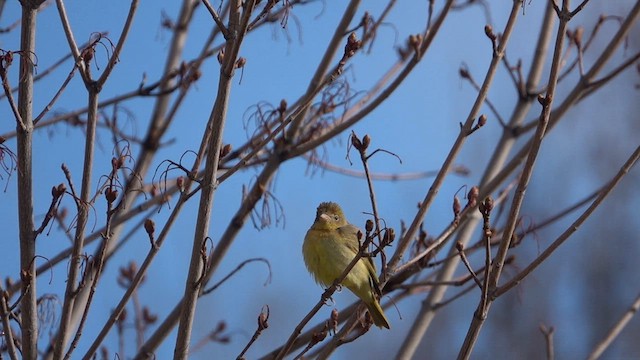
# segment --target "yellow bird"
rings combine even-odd
[[[318,206],[315,220],[305,237],[302,251],[305,263],[310,273],[314,276],[317,283],[328,287],[337,279],[359,251],[358,228],[348,223],[340,206],[332,202],[323,202]],[[390,325],[378,301],[380,294],[379,284],[374,263],[371,258],[361,258],[341,283],[364,302],[368,309],[375,325],[389,329]]]

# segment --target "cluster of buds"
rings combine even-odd
[[[347,40],[347,44],[346,44],[344,49],[344,53],[332,77],[332,82],[335,77],[341,74],[346,64],[347,59],[353,57],[358,50],[362,47],[362,41],[358,40],[356,34],[352,32],[349,36]]]
[[[150,242],[152,247],[156,247],[155,240],[155,222],[151,219],[146,219],[144,222],[144,228],[149,237]]]
[[[469,191],[466,196],[467,202],[464,209],[467,209],[475,206],[477,202],[477,199],[479,195],[479,186],[473,186]],[[453,209],[454,217],[454,221],[456,225],[459,220],[462,209],[461,203],[458,197],[454,195]]]
[[[106,190],[105,193],[105,197],[108,203],[111,204],[117,199],[119,193],[118,192],[113,186],[109,186]]]
[[[374,225],[372,220],[368,218],[365,224],[365,229],[367,234],[370,234],[373,230]]]
[[[65,187],[64,183],[61,183],[57,186],[53,186],[52,189],[51,194],[52,192],[52,197],[56,199],[63,195],[64,194],[66,190],[66,185]]]
[[[478,119],[475,125],[468,131],[466,135],[468,136],[470,135],[485,125],[486,125],[487,119],[486,115],[482,114]],[[461,126],[462,128],[462,123]]]
[[[420,46],[423,40],[423,38],[422,34],[418,34],[414,35],[413,34],[409,36],[408,40],[409,46],[413,49],[415,53],[419,53]]]
[[[123,266],[119,268],[119,275],[117,279],[117,283],[122,287],[126,289],[133,281],[138,271],[137,264],[133,261],[131,261],[128,266]]]
[[[235,66],[237,69],[240,68],[244,68],[244,65],[245,67],[247,61],[246,58],[242,57],[239,57],[236,61]]]
[[[569,40],[570,41],[576,45],[578,49],[582,49],[582,41],[584,32],[584,28],[580,25],[575,31],[567,30],[567,36]]]
[[[119,158],[113,157],[111,161],[112,169],[113,170],[117,170],[121,169],[124,165],[125,159],[125,155],[122,155],[118,157]]]
[[[391,245],[395,238],[395,230],[392,228],[386,228],[383,234],[382,243],[380,244],[382,248],[383,247]]]
[[[353,147],[357,149],[360,153],[364,153],[370,144],[371,140],[370,136],[369,135],[365,135],[361,141],[352,131],[351,138],[351,143]]]
[[[347,42],[345,46],[344,55],[346,57],[350,57],[354,56],[358,49],[359,50],[362,46],[362,41],[358,40],[356,34],[352,32],[349,36]]]
[[[494,206],[494,202],[492,198],[489,196],[487,196],[482,203],[480,203],[478,208],[479,212],[484,216],[482,217],[488,217],[490,214]]]

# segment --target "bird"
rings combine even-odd
[[[316,282],[323,286],[330,286],[341,275],[344,270],[359,252],[360,243],[358,237],[359,229],[347,221],[341,208],[336,202],[323,202],[318,205],[314,223],[306,233],[302,249],[305,264],[308,270],[314,277]],[[378,299],[381,293],[374,263],[371,257],[362,257],[356,264],[342,282],[342,284],[365,303],[375,326],[390,329],[390,325],[381,307]]]

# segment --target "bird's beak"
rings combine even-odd
[[[327,214],[321,214],[320,217],[321,220],[325,222],[329,222],[331,219],[331,217]]]

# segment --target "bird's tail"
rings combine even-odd
[[[375,325],[382,328],[382,327],[390,329],[389,323],[378,301],[374,299],[372,302],[367,302],[365,303],[367,307]]]

